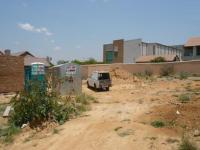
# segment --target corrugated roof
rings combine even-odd
[[[156,55],[150,55],[146,56],[142,56],[137,59],[136,58],[136,63],[146,63],[150,62],[154,59],[158,57],[164,57],[166,62],[171,62],[176,61],[177,57],[178,59],[180,58],[176,55],[164,55],[160,56]]]
[[[45,65],[45,66],[49,67],[50,65],[50,64],[46,58],[30,57],[32,56],[28,57],[25,57],[24,60],[24,65],[27,66],[31,66],[31,64],[37,62],[44,63]]]
[[[184,46],[187,47],[196,46],[200,46],[200,37],[195,37],[191,38],[188,40]]]

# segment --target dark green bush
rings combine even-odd
[[[89,104],[90,97],[89,97],[84,94],[78,96],[74,98],[70,98],[65,102],[63,102],[63,99],[51,91],[48,91],[42,87],[37,83],[35,83],[31,85],[31,90],[29,91],[24,91],[19,94],[12,99],[14,111],[11,116],[10,121],[12,123],[17,126],[21,127],[23,124],[30,123],[31,127],[38,126],[41,124],[46,121],[53,121],[57,122],[61,124],[63,123],[71,117],[75,115],[80,114],[80,111],[81,112],[86,110],[85,106]]]
[[[37,82],[35,82],[30,84],[28,89],[23,91],[17,95],[12,99],[12,106],[14,109],[11,114],[8,124],[7,128],[0,129],[0,138],[3,138],[7,142],[13,141],[12,140],[12,136],[20,131],[21,126],[24,124],[30,124],[30,127],[40,127],[43,123],[44,122],[51,121],[56,122],[60,124],[62,124],[67,120],[82,113],[82,112],[87,110],[91,99],[92,102],[94,99],[93,97],[82,94],[74,98],[69,96],[66,100],[62,98],[52,91],[48,91],[46,87],[48,87],[47,86]]]
[[[160,121],[153,121],[151,124],[152,126],[156,128],[160,128],[165,126],[164,122]]]
[[[58,121],[58,117],[57,116],[61,115],[61,111],[59,109],[58,98],[55,93],[51,92],[49,92],[42,86],[39,83],[35,82],[37,83],[32,83],[30,87],[31,87],[29,91],[23,91],[12,99],[14,111],[11,116],[10,121],[16,125],[17,126],[21,126],[24,124],[29,123],[34,126],[34,125],[39,124],[49,119],[54,119]]]
[[[152,60],[150,61],[154,63],[166,62],[165,58],[160,56],[161,57],[157,57]]]

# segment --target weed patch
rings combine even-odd
[[[150,124],[154,127],[157,128],[161,128],[165,126],[165,123],[161,121],[154,121]]]
[[[196,146],[197,145],[195,145],[189,141],[189,140],[184,138],[183,140],[182,138],[182,141],[179,147],[179,150],[198,150]]]
[[[8,125],[10,126],[0,129],[0,136],[3,140],[5,143],[12,143],[13,141],[13,135],[20,133],[20,131],[21,131],[19,127],[17,127],[13,124]]]
[[[189,77],[189,73],[185,72],[180,72],[179,75],[179,79],[182,80],[187,79]]]
[[[182,103],[187,103],[189,100],[190,102],[191,96],[190,94],[181,94],[179,97],[179,101]]]

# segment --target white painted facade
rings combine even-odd
[[[136,59],[140,56],[141,56],[141,45],[142,41],[141,39],[138,39],[134,40],[124,41],[124,52],[123,59],[123,63],[134,63]]]
[[[183,52],[179,49],[172,47],[164,45],[157,43],[148,43],[142,42],[142,39],[135,39],[137,40],[132,40],[124,41],[124,48],[123,63],[135,63],[135,61],[138,57],[142,56],[153,55],[161,56],[166,55],[177,55],[181,60],[182,53]]]

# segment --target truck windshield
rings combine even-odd
[[[99,78],[98,76],[99,80],[111,79],[110,78],[110,77],[109,73],[99,73]]]

